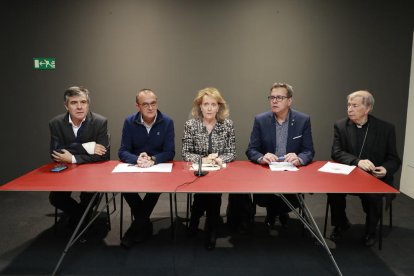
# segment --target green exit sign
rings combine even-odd
[[[56,68],[55,59],[56,58],[34,58],[34,67],[35,69],[46,70],[52,70]]]

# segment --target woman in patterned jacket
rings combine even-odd
[[[235,135],[233,123],[228,117],[229,113],[228,107],[225,101],[217,89],[209,87],[199,91],[193,102],[192,115],[194,118],[189,120],[185,123],[182,152],[183,160],[191,162],[197,162],[202,157],[202,164],[214,164],[221,165],[235,160],[236,155],[235,142]],[[206,238],[205,243],[206,249],[210,250],[215,248],[216,240],[216,231],[220,218],[221,194],[203,194],[194,194],[194,200],[191,211],[190,226],[189,224],[188,235],[193,236],[197,233],[200,218],[206,211],[206,222],[205,226]]]

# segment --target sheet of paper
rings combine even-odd
[[[271,162],[269,165],[270,170],[273,171],[295,171],[299,170],[298,168],[291,163],[289,162]]]
[[[356,167],[338,163],[327,162],[325,165],[318,169],[318,171],[330,173],[341,174],[347,175],[352,172],[352,170]]]
[[[202,171],[211,171],[220,170],[222,168],[226,168],[226,163],[223,163],[221,167],[219,165],[207,164],[202,164]],[[198,171],[198,165],[197,163],[193,163],[190,170]]]
[[[171,172],[173,164],[171,163],[162,163],[146,168],[142,168],[132,164],[122,163],[120,163],[113,169],[112,173],[116,173],[137,172]]]

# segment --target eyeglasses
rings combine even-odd
[[[157,102],[150,102],[152,103],[147,103],[139,104],[140,106],[146,109],[150,108],[148,107],[155,108],[157,106]]]
[[[276,102],[280,102],[287,98],[291,98],[287,96],[283,96],[277,95],[279,96],[269,96],[267,97],[269,101],[273,101],[276,100]]]

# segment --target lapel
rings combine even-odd
[[[271,111],[270,114],[268,118],[268,124],[267,124],[270,128],[270,132],[272,144],[272,152],[275,152],[276,150],[276,121],[275,116]]]
[[[289,145],[289,141],[291,141],[295,132],[296,131],[293,131],[296,126],[295,123],[296,117],[294,113],[290,109],[289,112],[289,117],[288,130],[287,145]]]
[[[363,152],[367,153],[364,155],[368,158],[370,158],[369,153],[372,152],[371,149],[375,145],[375,141],[376,139],[380,139],[377,134],[377,130],[375,118],[374,120],[373,117],[369,115],[368,124],[368,131],[365,144],[363,151]]]
[[[64,133],[65,131],[64,137],[70,137],[69,140],[70,141],[74,141],[76,138],[74,134],[72,126],[69,122],[69,113],[67,113],[64,119]]]
[[[78,142],[85,141],[81,138],[87,136],[89,129],[91,118],[91,113],[88,113],[86,117],[84,122],[82,124],[78,131],[77,136],[76,138]],[[73,134],[73,129],[72,132]]]
[[[351,120],[348,119],[345,126],[346,130],[347,141],[350,141],[351,150],[350,148],[351,153],[357,156],[358,156],[358,153],[356,149],[356,132],[355,127]]]

